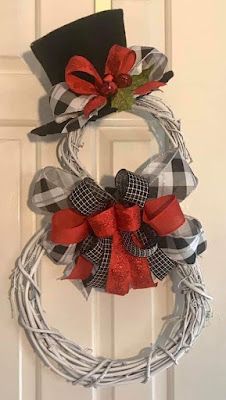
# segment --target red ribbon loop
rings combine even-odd
[[[65,80],[68,86],[71,90],[77,94],[94,95],[98,95],[99,93],[96,88],[96,84],[102,85],[103,81],[95,68],[92,63],[85,58],[81,56],[73,56],[69,61],[66,67],[65,72]],[[76,76],[78,72],[86,73],[87,74],[94,78],[94,84]]]
[[[128,74],[133,66],[136,60],[136,54],[133,50],[117,45],[113,45],[110,50],[108,56],[105,67],[105,74],[112,74],[115,79],[121,74]]]
[[[181,209],[178,201],[174,195],[167,195],[159,198],[147,201],[144,208],[143,215],[143,221],[149,225],[157,232],[159,236],[165,236],[171,233],[177,229],[185,222],[185,218]]]
[[[71,244],[78,243],[82,241],[87,237],[89,232],[89,228],[86,219],[82,215],[71,209],[63,209],[55,213],[52,218],[52,227],[50,235],[50,239],[55,243],[67,244]]]

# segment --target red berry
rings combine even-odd
[[[132,77],[128,74],[121,74],[117,76],[116,81],[118,87],[120,88],[124,88],[130,86],[132,83]]]
[[[117,86],[113,81],[111,82],[103,82],[103,84],[102,86],[98,88],[100,94],[103,96],[107,97],[113,95],[117,92]]]

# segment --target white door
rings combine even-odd
[[[0,232],[1,244],[0,291],[1,300],[0,313],[0,398],[6,400],[60,400],[64,399],[99,400],[191,400],[225,400],[226,396],[226,283],[223,252],[225,247],[226,225],[224,208],[225,200],[225,156],[226,138],[225,134],[226,58],[225,42],[226,28],[225,22],[226,4],[224,0],[201,0],[197,2],[189,0],[66,0],[9,0],[1,2],[0,31],[0,160],[1,182],[0,210],[1,216]],[[103,390],[85,389],[65,382],[39,363],[22,331],[11,317],[8,299],[9,276],[21,248],[36,230],[38,224],[35,215],[26,207],[29,185],[36,170],[44,166],[57,164],[55,154],[56,142],[44,140],[29,141],[27,134],[39,121],[39,99],[45,95],[45,91],[23,59],[24,57],[35,72],[40,73],[39,68],[28,52],[30,41],[65,23],[100,10],[111,8],[124,8],[128,44],[144,44],[154,46],[168,54],[175,76],[165,91],[165,98],[182,120],[188,146],[194,159],[193,168],[200,180],[198,188],[184,204],[184,210],[200,218],[208,234],[209,248],[202,261],[204,277],[210,293],[214,296],[214,317],[196,345],[180,362],[179,366],[162,373],[146,385],[138,384]],[[51,325],[59,329],[67,336],[81,344],[92,348],[95,354],[122,357],[134,354],[155,340],[162,323],[161,318],[170,313],[172,302],[169,282],[165,281],[156,289],[136,291],[123,298],[93,292],[87,303],[70,283],[57,280],[62,271],[45,258],[41,268],[41,283],[44,307]],[[157,149],[153,138],[148,134],[145,121],[125,113],[106,118],[87,132],[82,158],[93,175],[100,179],[103,174],[113,174],[121,167],[133,169]],[[41,101],[44,118],[49,114],[49,106]]]

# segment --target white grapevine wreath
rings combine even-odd
[[[38,269],[42,257],[46,252],[42,244],[49,228],[48,223],[34,236],[22,252],[12,277],[11,295],[13,303],[17,306],[19,317],[19,323],[23,327],[32,346],[42,361],[56,373],[74,384],[80,384],[87,387],[104,387],[112,385],[135,382],[147,382],[157,373],[168,368],[174,364],[190,349],[198,338],[207,321],[211,315],[211,311],[209,303],[210,297],[206,293],[198,262],[192,265],[180,263],[170,272],[170,276],[175,297],[175,306],[180,301],[180,306],[172,316],[168,317],[163,327],[157,342],[149,347],[144,354],[140,353],[135,357],[126,359],[114,360],[109,358],[95,357],[88,351],[64,336],[54,328],[50,327],[43,311],[41,303],[41,291],[38,284]],[[145,100],[141,100],[134,106],[137,114],[144,116],[151,127],[155,126],[154,131],[161,145],[163,133],[167,134],[168,146],[178,146],[185,156],[189,157],[184,145],[179,128],[179,123],[175,120],[171,111],[163,103],[160,99],[150,95]],[[58,149],[59,160],[64,168],[73,172],[75,176],[84,177],[88,174],[81,164],[78,158],[79,148],[83,145],[82,139],[85,127],[64,137],[60,143]]]
[[[11,278],[11,302],[18,311],[19,324],[23,327],[31,345],[44,364],[71,383],[91,387],[101,387],[134,382],[147,382],[156,374],[176,363],[195,343],[211,314],[209,302],[198,264],[198,256],[207,248],[201,223],[194,218],[184,215],[179,203],[187,197],[197,185],[197,180],[190,167],[191,157],[185,146],[180,129],[180,125],[169,108],[153,92],[166,85],[173,76],[172,71],[166,71],[167,57],[155,48],[143,46],[126,47],[126,39],[122,10],[109,10],[75,21],[60,28],[35,41],[30,47],[42,65],[52,84],[49,100],[55,120],[31,131],[39,136],[61,133],[62,137],[58,147],[58,158],[62,168],[47,167],[39,171],[32,184],[31,199],[32,209],[39,213],[51,215],[51,220],[27,244],[18,260]],[[96,357],[49,325],[42,308],[38,272],[41,259],[45,253],[56,263],[65,264],[64,277],[73,281],[87,299],[92,287],[117,295],[126,295],[130,289],[150,288],[156,286],[156,278],[161,280],[169,273],[175,295],[175,313],[168,317],[155,344],[132,358],[114,360],[109,358]],[[104,188],[97,184],[81,163],[78,156],[87,124],[113,112],[122,110],[129,111],[144,118],[159,143],[159,154],[149,159],[134,172],[120,169],[115,178],[115,187]]]

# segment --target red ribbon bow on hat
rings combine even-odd
[[[136,236],[136,232],[141,226],[142,221],[155,230],[158,235],[164,236],[174,231],[184,223],[185,219],[176,197],[172,195],[168,195],[152,200],[147,200],[143,210],[138,206],[125,207],[118,203],[111,207],[95,215],[89,217],[85,217],[71,209],[60,210],[53,215],[52,222],[52,228],[50,238],[55,243],[67,244],[80,243],[91,234],[95,235],[98,239],[111,237],[112,241],[111,246],[111,254],[109,263],[107,280],[105,288],[106,292],[122,295],[126,295],[131,287],[135,289],[151,287],[156,286],[152,279],[148,262],[146,258],[132,256],[124,247],[122,233],[125,232],[132,234],[134,244],[141,247],[141,243]],[[80,255],[77,260],[75,267],[68,278],[71,279],[80,279],[84,280],[90,276],[92,269],[92,263]]]
[[[91,62],[82,56],[73,56],[69,61],[66,67],[65,74],[65,80],[70,90],[79,95],[88,95],[93,96],[86,105],[83,111],[85,116],[87,117],[95,110],[103,107],[107,102],[108,97],[112,96],[117,93],[118,88],[124,88],[132,85],[132,78],[129,73],[136,61],[136,54],[133,50],[117,45],[113,45],[109,52],[105,66],[105,73],[102,79],[99,74]],[[151,81],[135,89],[133,94],[144,95],[164,85],[165,83],[157,81]],[[93,83],[78,76],[78,74],[82,73],[88,74],[95,83]]]

